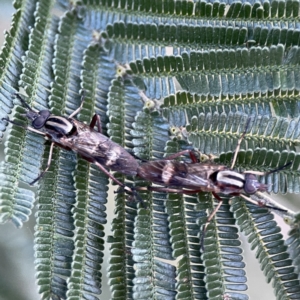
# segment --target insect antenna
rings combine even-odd
[[[35,112],[37,111],[34,111],[22,97],[17,93],[13,94],[18,98],[23,105],[24,106],[30,111]]]
[[[25,129],[27,129],[27,127],[22,124],[19,123],[11,120],[8,118],[3,118],[0,120],[5,121],[6,121],[19,127],[21,127]],[[20,95],[16,93],[14,94],[21,102],[28,110],[33,111],[31,107],[26,103],[24,99],[22,99]],[[26,117],[26,115],[21,115],[24,116]]]
[[[255,171],[244,171],[244,174],[248,174],[247,173],[256,175],[261,176],[265,176],[282,170],[286,168],[292,164],[292,162],[290,162],[286,163],[286,164],[275,169],[267,172]]]
[[[19,127],[23,127],[21,128],[27,129],[27,127],[17,122],[13,121],[8,118],[3,118],[0,120],[5,121],[6,121]]]
[[[292,165],[292,162],[291,161],[287,163],[286,164],[275,169],[265,173],[265,175],[268,175],[282,170],[286,168],[291,165]]]
[[[3,118],[0,120],[5,121],[6,121],[17,126],[22,128],[26,130],[28,130],[32,132],[36,133],[40,135],[46,136],[47,135],[43,132],[27,126],[24,126],[24,125],[17,122],[13,121],[8,118]]]

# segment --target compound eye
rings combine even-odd
[[[257,180],[256,176],[253,174],[246,174],[245,177],[244,191],[248,194],[250,195],[256,193],[258,188],[259,182]]]
[[[35,129],[41,129],[45,124],[45,123],[49,117],[51,113],[50,112],[49,110],[43,110],[39,112],[39,114],[37,118],[33,120],[32,125]]]

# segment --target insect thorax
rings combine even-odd
[[[258,191],[262,191],[263,192],[267,190],[267,185],[260,183],[255,175],[250,173],[241,173],[231,170],[222,170],[217,173],[216,179],[216,183],[222,190],[223,194],[234,194],[244,192],[249,195],[254,194]]]
[[[56,116],[50,116],[45,124],[45,129],[50,131],[59,133],[65,136],[67,136],[73,133],[76,128],[71,121],[64,117]]]

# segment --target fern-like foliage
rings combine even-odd
[[[247,125],[247,132],[237,157],[235,169],[267,172],[290,163],[284,170],[260,178],[261,182],[267,183],[270,193],[300,193],[299,171],[300,113],[299,93],[300,89],[300,0],[249,1],[123,0],[77,1],[15,1],[16,11],[12,18],[10,31],[5,33],[5,41],[0,54],[0,138],[6,129],[8,116],[26,128],[25,110],[14,97],[14,93],[21,91],[31,107],[37,110],[48,109],[55,115],[69,115],[79,107],[82,89],[86,98],[77,119],[88,124],[94,113],[100,114],[103,133],[141,160],[159,159],[186,149],[195,149],[206,155],[214,155],[214,163],[230,166],[237,142]],[[203,240],[202,229],[217,202],[209,192],[187,195],[159,192],[142,192],[135,198],[119,190],[114,199],[108,199],[108,177],[95,167],[70,152],[54,148],[50,169],[38,183],[37,193],[19,184],[32,182],[45,167],[49,156],[49,144],[40,136],[12,124],[8,130],[5,146],[5,159],[0,166],[0,223],[11,221],[19,227],[28,220],[35,199],[37,208],[35,234],[37,282],[42,299],[101,299],[104,249],[110,248],[108,275],[113,299],[247,299],[247,277],[239,232],[244,232],[259,262],[268,282],[272,282],[276,299],[300,299],[299,264],[299,216],[285,219],[292,227],[289,239],[285,240],[271,212],[266,208],[247,203],[242,198],[226,199],[208,226]],[[111,236],[105,237],[106,204],[115,202]],[[113,174],[122,182],[131,186],[146,187],[152,184],[139,178]]]

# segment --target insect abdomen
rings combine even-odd
[[[124,149],[119,146],[115,149],[113,148],[109,153],[108,151],[107,156],[106,158],[101,161],[103,161],[103,165],[105,165],[113,171],[115,171],[123,174],[129,176],[134,176],[137,174],[137,170],[139,166],[139,164],[137,160],[132,156]]]
[[[185,164],[180,163],[176,164],[176,162],[167,160],[158,160],[156,161],[152,161],[143,163],[138,167],[137,171],[137,175],[146,180],[150,181],[154,183],[169,186],[176,186],[178,182],[175,176],[184,178],[187,174],[187,169]]]

